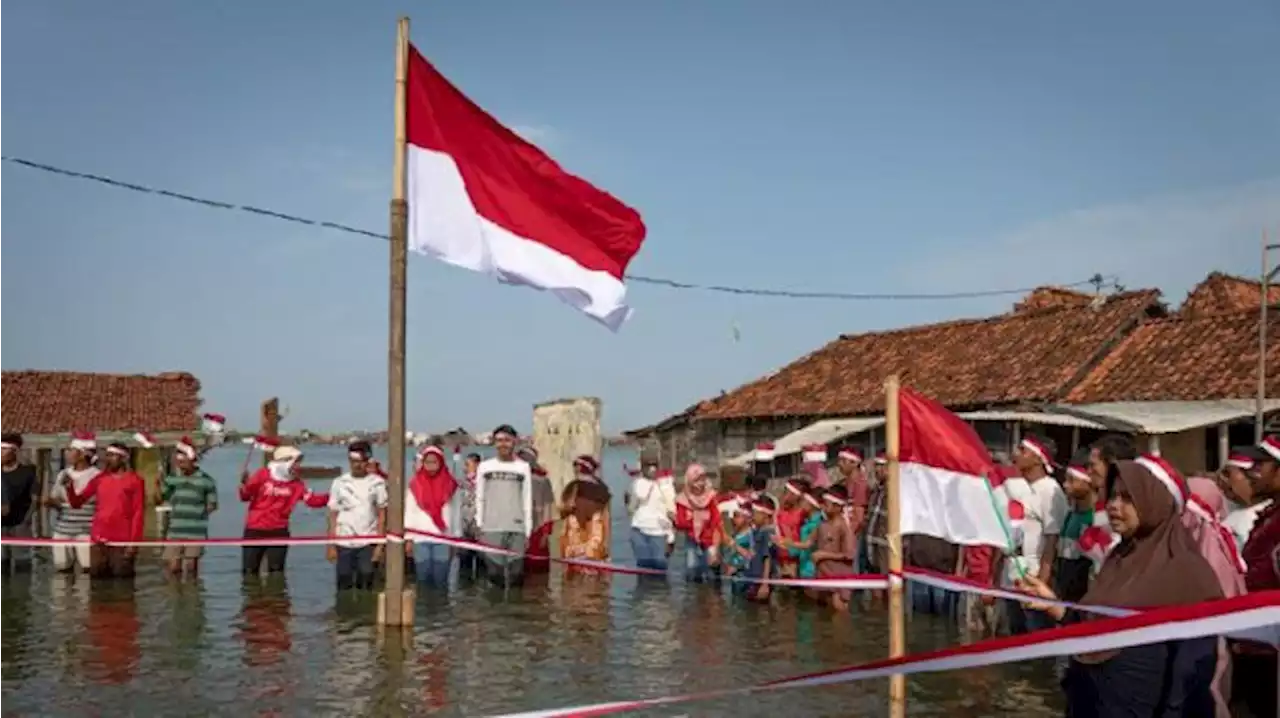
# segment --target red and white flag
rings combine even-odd
[[[456,266],[497,277],[500,281],[547,290],[616,331],[630,314],[624,282],[624,271],[641,246],[646,230],[639,214],[606,192],[569,173],[539,149],[497,121],[455,88],[414,48],[410,46],[406,96],[408,240],[410,250],[431,256]]]
[[[906,534],[925,534],[963,545],[988,545],[1006,548],[1009,540],[996,503],[985,477],[995,464],[973,428],[936,402],[904,386],[900,391],[900,447],[901,533]]]

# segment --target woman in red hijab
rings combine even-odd
[[[445,536],[460,537],[463,531],[461,505],[464,497],[458,483],[447,467],[443,450],[436,446],[426,446],[419,454],[414,475],[409,483],[405,503],[404,528]],[[405,549],[412,554],[417,583],[448,588],[455,552],[454,547],[428,541],[425,537],[411,535]]]

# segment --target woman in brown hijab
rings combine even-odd
[[[1140,608],[1193,604],[1223,598],[1221,584],[1179,518],[1188,496],[1186,483],[1174,468],[1160,457],[1144,456],[1132,461],[1118,461],[1118,477],[1106,509],[1111,527],[1122,539],[1103,564],[1082,603],[1115,607]],[[1096,718],[1188,716],[1213,716],[1213,700],[1209,689],[1216,663],[1215,638],[1160,643],[1072,657],[1063,684],[1068,703],[1067,718]],[[1058,620],[1088,620],[1089,616],[1041,605],[1041,609]],[[1050,588],[1032,577],[1022,587],[1045,598],[1055,598]]]

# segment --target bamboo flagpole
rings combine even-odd
[[[885,381],[885,448],[888,465],[888,473],[886,487],[887,537],[889,560],[889,658],[897,658],[905,655],[904,585],[902,578],[903,562],[901,528],[900,489],[900,466],[899,457],[900,441],[899,378],[895,374]],[[890,676],[889,692],[890,704],[890,718],[906,718],[906,687],[904,674]]]
[[[406,398],[405,375],[407,250],[406,153],[406,92],[409,50],[409,18],[403,17],[398,20],[396,44],[394,120],[394,147],[392,197],[390,208],[390,233],[388,391],[388,457],[387,476],[388,502],[386,528],[387,535],[399,537],[404,535]],[[378,601],[378,624],[390,626],[413,625],[413,594],[405,590],[405,555],[403,541],[390,539],[385,546],[386,586]]]

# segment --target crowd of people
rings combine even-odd
[[[1107,436],[1059,467],[1052,440],[1027,435],[1007,463],[996,461],[988,475],[993,501],[1009,530],[1007,547],[957,546],[931,536],[903,536],[904,564],[1029,593],[1024,601],[964,600],[956,593],[909,582],[912,611],[950,616],[983,630],[1021,633],[1092,618],[1050,600],[1133,608],[1190,604],[1280,587],[1280,437],[1233,451],[1216,476],[1185,478],[1161,456],[1139,455],[1125,437]],[[679,487],[672,473],[648,465],[633,471],[624,500],[630,523],[629,543],[637,567],[664,573],[679,549],[683,576],[694,583],[727,584],[733,594],[754,602],[770,602],[779,589],[763,579],[813,578],[889,572],[885,505],[888,463],[883,453],[867,460],[854,448],[842,448],[829,474],[825,447],[805,447],[804,473],[769,491],[772,475],[762,463],[736,480],[723,472],[717,487],[700,464],[686,467]],[[522,444],[511,425],[493,431],[495,456],[468,455],[463,475],[454,477],[443,449],[430,445],[418,451],[403,501],[407,568],[422,587],[446,591],[459,577],[475,577],[509,588],[548,570],[553,558],[583,560],[566,570],[584,575],[603,572],[590,563],[610,561],[612,496],[594,456],[575,459],[575,475],[558,497],[532,446]],[[1229,716],[1233,697],[1257,716],[1276,715],[1276,654],[1272,648],[1217,639],[1172,642],[1075,657],[1066,663],[1063,678],[1071,717],[1127,715]],[[113,442],[100,450],[92,434],[74,434],[63,469],[46,497],[38,497],[33,468],[18,461],[22,437],[3,436],[4,536],[29,536],[31,510],[40,503],[56,509],[52,536],[91,543],[53,547],[54,569],[102,578],[129,578],[135,571],[138,546],[143,537],[146,486],[129,465],[129,447]],[[289,546],[270,543],[289,536],[290,516],[299,505],[326,511],[338,590],[371,590],[383,558],[389,499],[385,478],[367,441],[348,445],[348,470],[323,493],[311,491],[301,478],[302,449],[278,446],[262,469],[242,473],[237,497],[247,505],[241,566],[246,575],[285,570]],[[175,447],[171,472],[158,482],[156,500],[164,508],[163,537],[175,540],[207,539],[209,517],[219,507],[215,481],[199,467],[200,451],[186,438]],[[176,577],[198,575],[202,546],[165,546],[165,568]],[[795,595],[846,612],[853,601],[849,591],[804,587]],[[5,567],[29,564],[30,553],[5,546]],[[455,537],[497,549],[441,543],[422,534]]]

